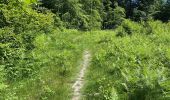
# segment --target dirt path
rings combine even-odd
[[[73,86],[72,85],[73,90],[74,94],[73,92],[73,96],[72,100],[80,100],[81,95],[81,91],[80,91],[83,86],[84,82],[84,76],[87,68],[89,64],[91,55],[89,51],[87,50],[86,50],[83,55],[83,61],[81,67],[82,65],[82,67],[75,82]]]

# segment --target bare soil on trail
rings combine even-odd
[[[87,50],[86,50],[83,55],[83,61],[81,65],[82,66],[80,71],[75,82],[72,87],[73,89],[73,95],[72,100],[80,100],[81,94],[81,90],[84,84],[84,76],[88,66],[89,66],[89,64],[91,56],[90,52]]]

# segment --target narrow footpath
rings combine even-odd
[[[81,65],[82,67],[79,73],[75,82],[72,87],[73,89],[73,95],[72,100],[80,100],[81,94],[81,90],[84,84],[84,76],[88,66],[89,66],[89,64],[91,56],[90,52],[87,50],[86,50],[83,55],[83,61]]]

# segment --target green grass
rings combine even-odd
[[[19,82],[11,83],[13,84],[8,84],[8,88],[1,94],[1,98],[4,99],[19,100],[17,99],[24,100],[70,100],[72,94],[71,93],[71,85],[73,84],[75,77],[76,74],[79,69],[79,64],[81,60],[83,51],[85,47],[83,42],[82,44],[83,37],[82,33],[75,30],[66,30],[62,32],[60,31],[54,31],[53,34],[43,34],[37,37],[34,43],[36,47],[37,48],[32,51],[32,54],[36,62],[34,65],[37,69],[35,75],[30,78],[25,79]]]
[[[170,73],[169,75],[170,67],[170,58],[169,54],[170,44],[169,38],[170,36],[168,26],[163,25],[158,22],[152,22],[153,33],[149,34],[145,34],[140,31],[135,31],[129,26],[129,30],[133,32],[131,35],[127,35],[125,30],[124,36],[118,37],[116,32],[123,31],[119,29],[112,33],[108,31],[103,32],[99,34],[96,34],[98,38],[95,38],[92,61],[86,76],[86,83],[84,88],[84,92],[83,92],[85,96],[82,100],[169,100],[170,88],[169,89],[170,83]],[[144,33],[148,30],[143,29]]]
[[[2,91],[1,90],[0,99],[17,100],[70,100],[72,96],[72,91],[71,87],[73,84],[76,78],[75,78],[80,69],[80,63],[81,65],[83,51],[87,49],[91,51],[92,59],[87,71],[85,81],[85,85],[82,90],[83,96],[82,100],[169,100],[170,94],[170,73],[169,75],[170,67],[170,33],[169,24],[163,24],[159,22],[150,22],[151,28],[152,29],[148,29],[142,26],[142,24],[133,23],[129,24],[130,20],[123,24],[127,28],[120,27],[115,30],[105,30],[91,31],[85,32],[74,30],[68,30],[60,31],[54,30],[52,33],[54,34],[43,34],[36,37],[34,44],[36,48],[30,53],[35,61],[33,64],[35,71],[32,77],[25,78],[21,81],[12,83],[7,83],[8,87]],[[133,24],[139,30],[134,30]]]

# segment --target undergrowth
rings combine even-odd
[[[93,50],[94,53],[90,67],[86,77],[86,82],[84,90],[84,95],[83,99],[88,100],[143,100],[170,100],[170,73],[169,75],[170,67],[169,69],[170,64],[169,59],[170,61],[169,50],[170,46],[169,45],[170,41],[169,40],[170,35],[169,34],[170,31],[167,24],[163,24],[158,21],[153,21],[145,23],[143,22],[140,24],[133,24],[129,21],[126,21],[124,24],[113,33],[105,31],[97,36],[98,38],[95,39]],[[147,24],[147,27],[144,26]],[[144,33],[149,32],[146,34]]]
[[[74,30],[67,30],[62,32],[60,31],[55,30],[54,29],[53,34],[44,34],[37,36],[34,42],[34,44],[36,48],[30,53],[35,60],[35,62],[31,65],[36,67],[38,69],[35,69],[36,73],[31,77],[18,82],[14,82],[10,84],[9,83],[7,88],[1,92],[1,99],[5,99],[16,100],[20,99],[25,100],[38,100],[36,99],[43,100],[55,100],[53,99],[60,100],[69,100],[71,97],[71,84],[73,84],[73,79],[78,68],[79,61],[82,55],[83,47],[81,41],[82,38],[80,33],[78,31]],[[75,37],[80,34],[80,37]]]

